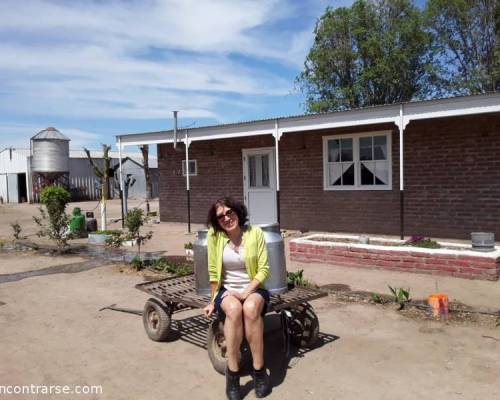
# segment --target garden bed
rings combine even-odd
[[[397,239],[375,238],[370,238],[370,244],[359,244],[360,237],[349,235],[337,235],[315,234],[291,240],[290,245],[290,257],[292,261],[309,262],[315,262],[369,268],[452,276],[469,279],[498,280],[500,271],[500,248],[490,252],[478,252],[464,245],[449,243],[439,243],[443,246],[439,249],[423,248],[402,245],[406,242]]]

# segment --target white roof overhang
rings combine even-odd
[[[403,128],[413,120],[440,118],[467,115],[500,112],[500,93],[485,94],[415,102],[370,107],[366,108],[320,114],[313,114],[223,125],[189,128],[189,141],[211,140],[275,134],[277,130],[278,137],[285,133],[322,130],[335,128],[388,123],[392,123]],[[122,147],[134,145],[169,143],[173,143],[173,130],[157,132],[117,135],[117,145]],[[178,140],[184,141],[185,129],[178,129]]]

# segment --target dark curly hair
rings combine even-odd
[[[246,206],[242,203],[230,197],[225,197],[220,199],[213,203],[209,210],[207,218],[207,227],[212,227],[216,231],[223,231],[223,230],[218,221],[217,216],[217,207],[225,206],[236,212],[238,219],[238,224],[242,229],[248,220],[248,212]]]

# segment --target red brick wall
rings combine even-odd
[[[256,137],[249,137],[226,140],[219,140],[208,142],[193,142],[189,149],[189,159],[198,161],[198,176],[190,177],[191,221],[197,223],[205,223],[209,207],[217,199],[227,195],[243,201],[243,172],[242,149],[249,148],[270,147],[274,146],[274,138],[270,135]],[[185,157],[184,146],[181,152],[174,151],[172,144],[158,146],[158,152],[160,176],[159,182],[160,202],[160,221],[166,221],[187,222],[186,176],[182,176],[182,161]]]
[[[470,117],[450,118],[439,120],[431,120],[409,123],[405,137],[406,221],[407,233],[423,233],[437,237],[456,237],[469,238],[472,231],[491,231],[496,233],[497,240],[500,240],[500,114],[484,115]]]
[[[283,135],[279,144],[280,157],[281,211],[282,228],[346,232],[357,232],[399,235],[399,136],[397,128],[391,124],[305,133],[290,133]],[[468,238],[471,231],[479,230],[492,231],[500,238],[500,134],[500,113],[481,116],[461,117],[411,122],[405,129],[405,234],[421,234],[435,237]],[[323,191],[322,136],[375,130],[392,130],[392,191]],[[189,157],[198,161],[198,176],[191,178],[192,222],[204,222],[208,208],[213,200],[226,194],[242,199],[243,193],[241,149],[274,146],[274,138],[265,136],[192,143]],[[186,221],[185,177],[181,176],[181,160],[185,154],[173,152],[172,145],[159,145],[160,188],[160,215],[162,221]]]
[[[477,255],[478,256],[455,254],[437,254],[433,252],[384,250],[365,247],[356,247],[348,245],[342,245],[330,246],[322,244],[298,243],[292,240],[290,244],[290,260],[305,262],[318,262],[362,268],[373,268],[407,272],[424,273],[436,275],[444,275],[470,279],[493,280],[498,280],[500,269],[500,258],[495,258]]]

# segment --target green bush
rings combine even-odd
[[[62,187],[54,186],[50,186],[42,189],[40,196],[40,202],[45,208],[39,207],[40,217],[33,217],[40,229],[37,236],[46,236],[55,242],[60,252],[64,250],[67,246],[67,242],[70,237],[68,229],[69,221],[69,217],[65,212],[66,206],[69,202],[71,198],[69,192]]]
[[[398,304],[400,310],[404,308],[405,304],[410,301],[410,288],[407,289],[392,287],[389,284],[388,287],[392,293],[394,302]]]
[[[182,263],[178,264],[170,261],[163,257],[152,260],[151,267],[158,271],[165,272],[173,274],[177,276],[182,276],[187,275],[193,273],[193,267],[189,264]]]

